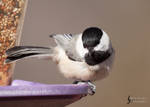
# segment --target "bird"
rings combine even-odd
[[[7,50],[6,53],[7,59],[6,57],[5,63],[12,63],[21,59],[30,58],[35,57],[35,58],[51,60],[55,62],[58,66],[59,70],[63,76],[69,79],[73,79],[74,80],[74,84],[78,84],[87,83],[90,87],[90,91],[88,92],[92,95],[95,94],[96,87],[92,82],[103,79],[103,78],[107,77],[111,70],[112,70],[112,66],[114,61],[115,53],[115,51],[112,45],[110,38],[106,32],[102,29],[98,27],[87,27],[82,33],[76,34],[51,34],[49,37],[54,39],[56,43],[56,46],[51,47],[31,46],[14,46],[14,47]]]

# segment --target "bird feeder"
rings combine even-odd
[[[53,84],[55,85],[48,84],[44,84],[26,81],[20,80],[12,80],[12,75],[13,77],[14,71],[15,63],[11,64],[5,64],[4,62],[6,57],[5,54],[6,50],[15,46],[18,45],[21,37],[24,20],[28,2],[28,0],[1,0],[0,3],[0,105],[3,107],[32,107],[36,106],[37,107],[63,107],[76,101],[80,99],[88,93],[88,85],[84,84],[80,85],[70,84]]]

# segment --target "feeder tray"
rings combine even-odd
[[[33,82],[26,81],[20,80],[14,80],[11,86],[6,86],[0,87],[0,105],[3,107],[63,107],[72,103],[80,99],[88,93],[88,85],[86,84],[77,85],[75,84],[56,84],[52,85],[44,84]]]

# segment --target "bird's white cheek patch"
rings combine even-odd
[[[104,51],[108,50],[110,42],[109,36],[103,31],[103,35],[100,41],[100,44],[97,45],[94,49],[94,50],[98,51],[101,50],[99,51]]]
[[[88,54],[88,50],[87,49],[83,47],[82,38],[82,34],[80,34],[78,39],[77,40],[76,47],[75,47],[77,52],[79,55],[79,56],[83,58],[84,57],[87,52]]]

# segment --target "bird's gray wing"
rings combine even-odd
[[[68,46],[70,43],[70,42],[73,38],[72,34],[53,34],[51,35],[50,36],[50,37],[55,39],[55,41],[57,44],[58,45],[62,47],[64,49],[68,48]]]
[[[75,38],[76,35],[68,34],[53,34],[49,36],[53,38],[54,38],[57,45],[58,45],[64,49],[69,59],[73,60],[74,61],[81,61],[82,59],[76,54],[75,45],[75,40],[76,36]]]

